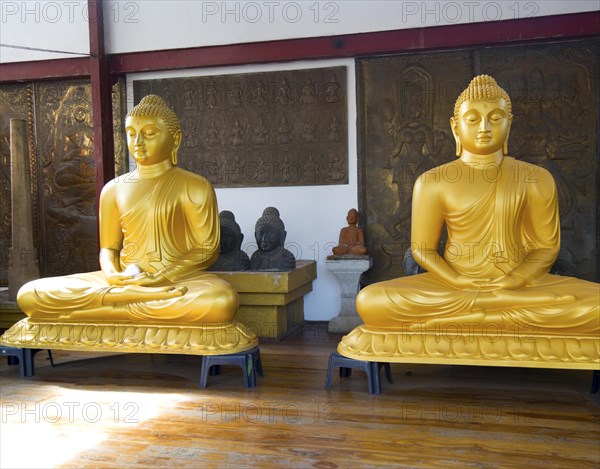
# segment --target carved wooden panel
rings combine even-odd
[[[146,94],[157,94],[167,101],[180,119],[183,132],[183,141],[179,153],[180,167],[206,176],[216,187],[239,187],[344,184],[348,182],[346,67],[330,68],[139,81],[134,81],[134,96],[136,103]]]
[[[374,257],[374,267],[364,276],[367,283],[403,276],[402,262],[405,250],[410,246],[410,226],[412,190],[416,178],[424,171],[454,159],[454,141],[448,122],[453,113],[454,99],[466,85],[471,75],[471,70],[468,52],[460,52],[412,55],[361,60],[358,67],[360,85],[359,96],[359,134],[362,140],[359,146],[359,158],[362,225],[365,229],[369,253]]]
[[[477,54],[482,69],[496,78],[504,86],[512,100],[514,119],[510,136],[509,151],[517,157],[543,167],[552,173],[558,190],[563,253],[572,259],[574,266],[573,275],[594,281],[598,267],[598,217],[597,203],[599,194],[598,183],[598,136],[597,132],[599,120],[598,69],[599,41],[583,43],[571,43],[495,49],[484,49]]]
[[[416,177],[425,170],[455,158],[454,141],[449,125],[455,100],[473,76],[483,73],[492,74],[511,96],[514,116],[509,143],[509,152],[512,156],[543,166],[554,175],[559,193],[563,253],[573,261],[571,275],[598,281],[598,126],[599,120],[598,65],[599,41],[577,41],[551,44],[414,54],[359,61],[359,191],[368,248],[376,263],[364,280],[369,283],[403,275],[402,258],[410,241],[411,190]]]
[[[0,256],[0,285],[5,284],[8,264],[6,257],[11,241],[10,214],[10,187],[8,133],[8,121],[10,117],[28,118],[30,132],[30,149],[34,221],[34,239],[39,250],[40,271],[43,276],[68,274],[98,269],[98,254],[95,197],[95,170],[91,113],[91,85],[84,81],[64,82],[47,82],[23,85],[3,85],[0,89],[1,116],[2,122],[0,133],[0,161],[2,170],[0,182],[2,199],[0,205],[0,241],[2,245]],[[120,80],[113,88],[113,123],[115,131],[115,161],[117,174],[127,170],[127,153],[123,126],[125,107],[124,81]]]
[[[96,228],[95,183],[95,172],[91,107],[91,86],[84,82],[54,82],[36,84],[36,103],[38,151],[42,168],[43,189],[40,203],[44,213],[40,221],[44,238],[40,267],[48,275],[58,275],[97,269],[97,258],[98,252]]]

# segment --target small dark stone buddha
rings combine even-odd
[[[262,271],[288,271],[294,269],[296,263],[294,255],[289,251],[283,247],[285,242],[286,234],[284,224],[280,217],[279,211],[274,207],[265,208],[261,217],[257,220],[255,228],[255,236],[258,248],[253,254],[251,258],[251,270]]]
[[[218,259],[210,268],[211,271],[244,271],[250,269],[250,261],[248,256],[241,248],[244,236],[232,212],[225,210],[219,213],[221,230],[220,245],[220,251]]]

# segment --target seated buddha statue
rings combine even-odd
[[[367,251],[364,241],[364,234],[362,228],[358,227],[357,224],[359,220],[359,212],[355,209],[349,209],[347,216],[347,220],[348,226],[341,229],[340,232],[338,245],[333,248],[333,254],[337,256],[343,256],[352,255],[359,256],[366,255]]]
[[[214,189],[205,178],[177,167],[177,152],[183,137],[177,116],[159,96],[148,95],[128,113],[125,122],[128,148],[137,165],[135,170],[106,184],[101,193],[99,207],[100,243],[100,271],[34,280],[24,285],[18,293],[18,305],[31,319],[71,321],[122,321],[189,324],[231,322],[238,307],[237,293],[227,282],[204,272],[217,258],[219,251],[219,217]]]
[[[474,78],[456,102],[450,124],[456,140],[457,160],[427,171],[418,178],[414,186],[412,208],[411,248],[413,257],[426,273],[375,283],[359,291],[356,302],[358,314],[365,323],[343,339],[342,344],[361,342],[352,333],[375,331],[437,330],[445,325],[469,324],[469,331],[483,330],[493,324],[496,330],[513,331],[523,327],[544,334],[588,335],[597,336],[600,331],[600,284],[548,273],[560,250],[560,229],[556,187],[550,172],[507,155],[507,143],[512,120],[511,102],[507,93],[490,76],[482,75]],[[447,231],[447,240],[442,256],[437,252],[444,224]]]
[[[296,263],[294,255],[288,250],[284,248],[286,233],[284,224],[280,217],[279,211],[274,207],[268,207],[264,209],[262,216],[257,221],[255,227],[255,237],[258,248],[252,255],[250,260],[251,264],[251,270],[260,271],[283,271],[294,270]]]

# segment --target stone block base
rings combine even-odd
[[[238,291],[240,305],[235,319],[254,331],[258,337],[264,340],[279,340],[294,333],[304,325],[304,295],[312,291],[312,281],[317,277],[315,261],[297,260],[296,269],[288,272],[258,272],[254,271],[236,272],[212,272],[227,281]]]

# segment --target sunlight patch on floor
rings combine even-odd
[[[130,430],[131,426],[136,426],[145,421],[158,417],[163,411],[174,407],[189,398],[179,394],[79,390],[67,389],[58,389],[52,398],[36,402],[3,400],[0,404],[0,467],[21,468],[44,468],[55,467],[98,445],[112,435],[113,440],[117,438],[120,431]]]

